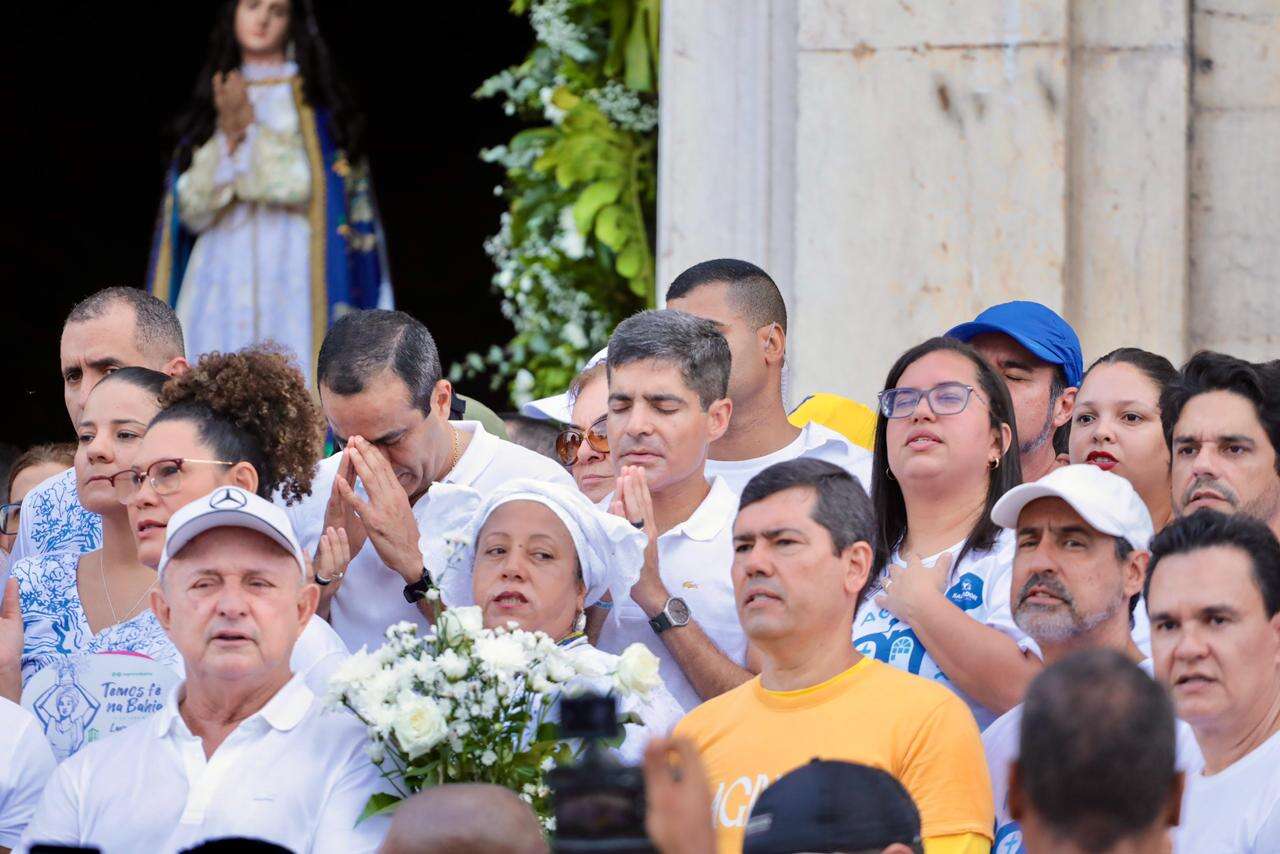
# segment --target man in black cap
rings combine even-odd
[[[883,770],[854,763],[816,759],[782,776],[761,794],[753,809],[745,831],[743,854],[797,854],[801,852],[878,852],[882,854],[923,854],[920,816],[912,798],[899,781]]]

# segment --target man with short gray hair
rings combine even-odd
[[[633,642],[643,643],[660,658],[662,679],[685,711],[749,679],[746,639],[736,617],[730,573],[732,561],[732,523],[737,510],[737,496],[720,477],[708,481],[704,472],[709,446],[727,430],[732,408],[727,392],[731,358],[727,342],[713,322],[672,310],[642,311],[619,324],[609,342],[607,368],[609,396],[607,430],[616,478],[615,491],[601,503],[647,533],[650,542],[643,568],[628,601],[612,603],[613,613],[604,623],[597,645],[606,652],[619,653]]]
[[[151,718],[86,747],[58,767],[23,838],[23,846],[44,842],[94,846],[105,851],[179,851],[209,839],[232,836],[262,839],[296,852],[355,852],[375,850],[390,821],[385,817],[356,822],[370,796],[380,790],[381,775],[365,754],[366,728],[350,714],[327,712],[300,675],[290,673],[290,652],[315,610],[319,591],[309,581],[309,564],[282,509],[239,487],[221,487],[172,515],[150,605],[183,658],[186,677]]]
[[[135,287],[114,286],[97,291],[72,307],[63,325],[60,346],[60,369],[64,390],[64,400],[74,431],[77,427],[86,397],[104,376],[122,367],[141,366],[174,376],[187,370],[182,329],[175,313],[166,303]],[[10,566],[25,557],[51,551],[76,551],[82,553],[97,550],[101,541],[101,519],[80,506],[73,468],[42,482],[25,496],[19,531],[11,553]]]

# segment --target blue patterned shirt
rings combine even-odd
[[[182,672],[182,663],[178,652],[149,608],[130,620],[105,628],[96,635],[92,633],[78,593],[77,570],[80,554],[73,552],[52,552],[22,559],[12,566],[12,576],[18,580],[25,635],[22,664],[23,684],[42,669],[73,655],[112,652],[132,652],[148,656]]]
[[[71,468],[46,480],[30,491],[23,500],[19,533],[11,555],[11,565],[24,558],[48,552],[66,552],[81,554],[100,548],[102,541],[102,525],[100,516],[85,509],[81,504],[78,495],[75,469]]]

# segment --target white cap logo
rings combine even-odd
[[[247,503],[247,498],[243,490],[227,487],[214,493],[209,500],[210,507],[217,509],[236,509],[245,507]]]

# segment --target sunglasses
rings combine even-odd
[[[610,449],[605,426],[607,416],[603,416],[594,422],[584,431],[576,427],[567,427],[557,435],[555,445],[557,456],[563,465],[570,468],[575,464],[578,452],[584,439],[592,450],[602,454],[608,454]]]

